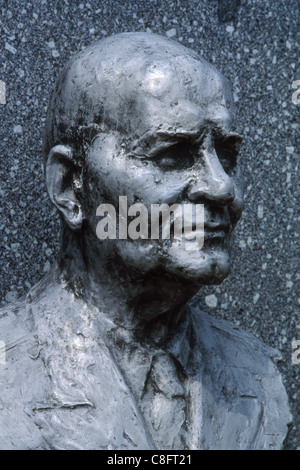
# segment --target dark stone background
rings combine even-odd
[[[231,274],[221,286],[205,288],[199,295],[199,301],[208,313],[232,320],[280,351],[283,357],[280,368],[290,399],[295,425],[285,446],[290,449],[300,448],[299,365],[292,364],[292,339],[300,339],[299,296],[297,270],[299,213],[297,199],[298,180],[299,118],[300,105],[292,104],[292,81],[300,80],[299,59],[299,5],[297,0],[172,0],[161,1],[155,0],[80,0],[1,0],[0,77],[7,84],[6,105],[0,105],[1,120],[0,211],[1,280],[0,291],[2,305],[25,293],[48,270],[58,248],[58,219],[48,200],[43,178],[41,158],[41,138],[49,95],[60,68],[72,54],[94,41],[108,35],[126,31],[150,31],[166,35],[196,50],[225,74],[233,84],[244,140],[241,157],[245,178],[245,212],[237,230]]]

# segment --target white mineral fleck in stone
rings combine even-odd
[[[166,32],[166,36],[169,38],[176,36],[176,30],[177,29],[173,28],[167,31]]]
[[[230,34],[232,34],[234,31],[234,27],[229,25],[229,26],[226,27],[226,31]]]
[[[246,244],[244,240],[240,240],[239,243],[239,247],[243,249],[244,248],[246,247]]]
[[[1,80],[0,81],[0,104],[6,104],[6,89],[5,82]]]
[[[213,294],[205,296],[205,301],[206,305],[210,307],[211,308],[216,308],[218,303],[218,301],[217,297]]]
[[[15,125],[13,128],[13,132],[16,134],[21,134],[22,132],[22,126],[20,125]]]
[[[263,219],[264,213],[264,209],[262,205],[258,205],[257,215],[259,219]]]
[[[16,54],[17,50],[13,46],[6,42],[5,45],[5,49],[12,53],[12,54]]]
[[[52,49],[56,48],[55,47],[55,42],[52,40],[50,40],[50,41],[46,43],[48,47],[50,47]]]
[[[44,264],[43,272],[49,272],[50,270],[50,266],[51,268],[49,261],[46,261],[45,266]]]

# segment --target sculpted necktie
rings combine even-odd
[[[158,355],[153,356],[151,366],[147,378],[144,391],[140,401],[140,407],[153,439],[159,449],[184,449],[186,438],[187,402],[184,388],[179,379],[177,368],[174,361],[171,356],[163,353]]]
[[[190,399],[184,368],[190,354],[189,335],[185,333],[188,325],[184,324],[178,334],[168,346],[168,350],[163,349],[158,346],[143,345],[137,342],[128,331],[120,328],[112,328],[107,335],[112,345],[111,352],[133,395],[145,421],[145,425],[155,444],[159,449],[183,449],[187,448],[189,421],[189,408],[188,403]]]

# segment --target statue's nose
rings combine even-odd
[[[197,172],[197,166],[194,166],[195,176],[189,187],[188,196],[190,200],[194,202],[201,199],[206,199],[221,205],[226,205],[233,201],[235,197],[234,187],[232,178],[226,173],[218,157],[214,148],[211,146],[203,150],[202,154],[201,167],[199,167]]]

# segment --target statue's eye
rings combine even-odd
[[[237,158],[241,142],[241,140],[239,140],[234,137],[230,137],[219,141],[215,142],[214,147],[218,157],[226,173],[231,173],[234,169],[237,163]]]
[[[174,145],[160,152],[153,160],[155,163],[157,165],[164,170],[182,170],[191,168],[195,162],[195,150],[192,145],[187,142],[183,142]]]

